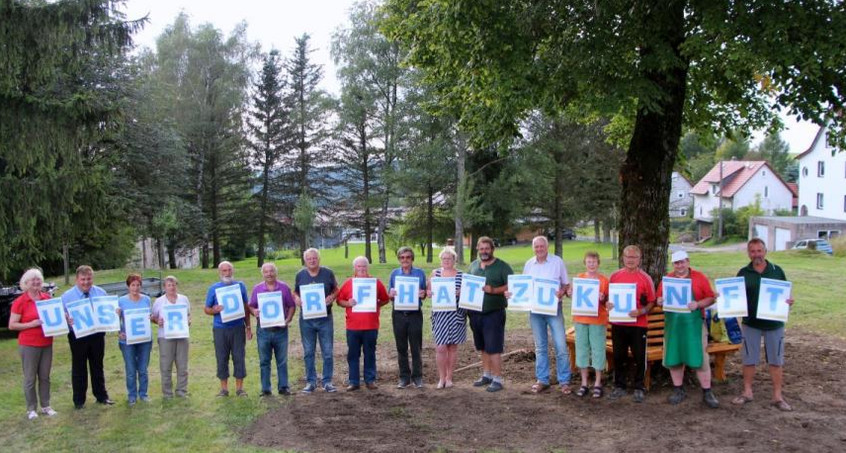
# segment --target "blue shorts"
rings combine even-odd
[[[752,327],[746,325],[742,325],[743,339],[743,364],[747,366],[758,365],[760,358],[760,348],[763,337],[766,356],[768,364],[774,366],[784,366],[784,326],[774,330],[763,330]]]
[[[483,313],[468,311],[470,319],[470,326],[473,333],[474,344],[477,351],[481,351],[488,354],[501,354],[504,350],[504,334],[506,319],[505,308],[491,312]]]

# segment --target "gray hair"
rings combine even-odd
[[[269,267],[273,269],[274,273],[277,273],[278,275],[278,269],[274,262],[266,262],[262,265],[261,269],[262,271],[266,268],[264,267]]]
[[[233,272],[234,271],[234,267],[231,262],[227,261],[221,261],[218,265],[217,267],[219,271],[224,265],[227,265],[232,268]]]
[[[549,245],[549,241],[546,237],[542,235],[538,235],[532,239],[532,245],[534,246],[536,242],[543,242],[544,244],[548,246]]]
[[[400,255],[404,253],[410,253],[413,261],[415,257],[414,252],[412,248],[407,246],[402,246],[397,250],[396,255],[399,258]]]
[[[455,252],[453,247],[444,247],[442,251],[439,254],[439,259],[443,259],[447,255],[452,257],[453,259],[457,259],[457,253]]]
[[[31,268],[26,271],[22,276],[19,283],[21,290],[26,291],[30,290],[29,285],[30,281],[37,278],[42,280],[44,280],[42,272],[36,268]],[[39,290],[42,288],[38,288]]]
[[[303,256],[304,259],[308,254],[315,254],[318,258],[319,260],[320,256],[320,253],[318,249],[314,248],[309,248],[304,251],[302,256]]]
[[[171,282],[177,285],[179,284],[179,283],[178,279],[174,276],[173,275],[169,275],[165,277],[164,282],[165,284],[169,282]]]
[[[369,266],[370,263],[366,256],[357,256],[352,262],[353,266],[355,266],[357,262],[363,261]]]

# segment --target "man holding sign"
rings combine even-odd
[[[218,289],[234,287],[240,292],[242,309],[246,309],[247,299],[246,285],[242,282],[233,279],[234,266],[229,261],[223,261],[218,265],[218,269],[220,281],[210,286],[207,292],[204,310],[206,314],[214,317],[213,326],[213,337],[217,369],[217,376],[220,381],[220,390],[216,396],[221,397],[229,397],[228,380],[230,375],[229,368],[229,361],[230,355],[234,366],[234,376],[236,380],[236,396],[248,396],[243,389],[243,380],[246,376],[245,355],[245,348],[246,340],[252,339],[252,335],[249,316],[245,316],[228,321],[222,321],[221,314],[225,307],[238,308],[232,306],[238,304],[235,297],[227,296],[232,299],[218,300]]]
[[[708,340],[708,330],[705,321],[705,309],[714,303],[715,296],[708,279],[706,275],[691,268],[689,258],[685,250],[672,253],[671,259],[674,270],[666,276],[684,280],[688,285],[684,291],[672,292],[663,280],[659,285],[657,297],[658,305],[665,305],[669,299],[687,296],[683,302],[687,312],[665,312],[664,350],[663,365],[669,369],[674,387],[673,393],[669,396],[669,402],[674,405],[681,403],[686,397],[683,385],[685,365],[695,370],[703,392],[703,402],[712,409],[720,406],[711,389],[711,373],[709,356],[707,352]]]
[[[398,249],[397,254],[401,266],[391,272],[389,284],[389,296],[394,302],[392,313],[392,321],[398,357],[399,381],[397,388],[403,389],[413,383],[416,388],[423,388],[422,358],[423,324],[422,301],[426,296],[426,276],[423,270],[412,266],[414,259],[414,251],[409,247],[403,246]],[[411,352],[411,369],[408,358],[409,348]]]
[[[782,269],[766,260],[767,249],[765,243],[760,238],[752,238],[747,245],[747,251],[750,263],[738,271],[737,276],[744,278],[748,308],[748,316],[743,318],[742,326],[743,334],[743,378],[744,384],[743,393],[732,401],[735,405],[742,405],[753,400],[752,384],[754,379],[755,370],[760,358],[760,347],[763,339],[773,387],[772,405],[783,411],[791,411],[792,407],[784,400],[782,393],[784,354],[784,322],[757,318],[762,278],[786,281],[786,277]],[[788,294],[785,303],[792,305],[794,301]]]
[[[346,308],[346,334],[348,346],[349,384],[345,390],[354,391],[360,388],[360,359],[363,350],[364,360],[364,378],[367,388],[371,390],[377,389],[376,380],[376,347],[379,325],[379,309],[390,301],[387,291],[381,281],[370,276],[368,259],[362,255],[353,260],[354,275],[343,284],[338,294],[337,304]],[[358,311],[353,308],[357,305],[364,305],[365,299],[375,299],[375,311]],[[353,285],[357,279],[375,280],[375,285]]]
[[[526,262],[523,271],[524,275],[556,281],[559,285],[555,297],[557,306],[555,315],[542,314],[533,312],[528,315],[534,338],[536,359],[536,383],[531,386],[532,393],[540,393],[549,388],[549,380],[548,332],[552,337],[556,358],[556,372],[558,384],[563,394],[571,394],[569,383],[570,379],[569,352],[566,344],[564,320],[560,299],[570,285],[566,267],[563,261],[559,256],[548,254],[548,239],[544,236],[538,236],[533,239],[532,244],[535,255]]]
[[[333,354],[334,328],[331,308],[336,299],[339,289],[335,275],[330,269],[320,266],[320,258],[319,251],[313,247],[303,253],[305,268],[299,271],[295,277],[294,300],[296,305],[301,307],[299,323],[303,349],[306,385],[301,392],[305,394],[311,394],[317,387],[317,376],[315,362],[316,347],[319,342],[323,363],[323,376],[321,384],[324,390],[330,394],[338,391],[332,382],[333,376]],[[317,292],[300,293],[303,286],[314,287],[310,285],[322,285],[323,299]],[[305,318],[306,311],[311,312],[326,312],[325,316]],[[325,307],[318,307],[322,303]]]
[[[623,268],[613,273],[609,279],[610,285],[617,284],[635,284],[635,296],[628,317],[633,319],[633,323],[612,322],[612,340],[614,367],[614,389],[610,396],[611,399],[618,399],[626,395],[626,379],[628,368],[628,356],[630,348],[635,363],[634,394],[634,402],[643,402],[645,395],[645,387],[644,382],[646,367],[647,330],[648,324],[647,315],[655,304],[655,289],[652,278],[640,268],[641,252],[637,245],[628,245],[623,250]],[[613,294],[607,305],[609,311],[613,310],[616,302],[622,304],[625,301],[614,301]]]
[[[271,371],[270,366],[273,354],[275,354],[278,384],[276,389],[280,395],[290,395],[288,383],[287,352],[288,346],[288,327],[296,311],[296,306],[290,289],[287,284],[277,279],[278,271],[276,265],[268,262],[263,264],[261,270],[264,281],[253,288],[249,304],[250,313],[257,318],[257,343],[260,369],[261,391],[262,396],[271,396]],[[268,297],[260,304],[259,297],[273,295],[277,297]],[[276,325],[275,319],[284,320],[284,325]],[[270,326],[264,324],[275,324]]]
[[[111,406],[115,403],[110,399],[106,389],[103,365],[105,346],[105,333],[99,332],[77,339],[72,329],[68,334],[72,358],[72,377],[73,401],[76,409],[82,409],[85,403],[88,384],[88,370],[90,369],[92,391],[98,403]],[[108,295],[103,289],[93,285],[94,272],[92,268],[86,265],[82,265],[77,268],[75,285],[61,296],[66,309],[68,304],[83,299]],[[72,326],[74,319],[68,315],[68,324]]]
[[[505,310],[507,306],[506,292],[508,275],[514,274],[511,267],[505,262],[495,257],[493,239],[482,235],[477,242],[478,259],[471,263],[468,274],[485,277],[485,285],[480,288],[472,288],[477,291],[481,290],[484,294],[482,312],[469,311],[470,324],[476,349],[480,352],[483,368],[483,376],[472,384],[476,387],[487,386],[486,391],[495,392],[503,389],[502,374],[502,355],[504,348],[504,334],[506,318]]]

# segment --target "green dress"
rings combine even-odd
[[[688,313],[665,312],[664,352],[663,363],[665,367],[673,367],[681,365],[685,365],[691,368],[700,368],[703,362],[702,345],[702,319],[700,310],[695,310]]]

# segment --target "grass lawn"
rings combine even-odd
[[[247,345],[248,374],[245,386],[251,397],[216,399],[217,384],[211,334],[211,318],[201,313],[207,287],[218,278],[215,270],[173,270],[180,281],[180,291],[190,298],[194,315],[191,333],[189,399],[162,400],[158,367],[158,347],[154,346],[149,368],[151,405],[141,403],[131,409],[127,406],[123,362],[114,333],[107,335],[105,366],[107,388],[117,405],[107,408],[94,404],[89,390],[87,407],[81,411],[73,410],[71,401],[70,356],[66,338],[59,337],[55,340],[52,379],[52,405],[60,414],[52,419],[41,417],[33,423],[25,420],[25,405],[21,387],[20,361],[14,335],[5,331],[0,343],[0,377],[7,385],[0,390],[0,443],[6,451],[149,451],[173,450],[213,452],[220,451],[261,451],[238,442],[238,431],[268,409],[258,398],[258,363],[254,340]],[[782,267],[794,285],[794,297],[797,301],[788,324],[843,337],[842,327],[846,322],[846,307],[843,303],[845,259],[801,251],[771,253],[769,258]],[[747,263],[744,253],[691,253],[692,266],[705,272],[711,279],[730,276]],[[581,270],[581,258],[586,250],[598,249],[603,258],[602,270],[607,274],[617,267],[612,261],[610,246],[568,241],[564,246],[564,258],[572,275]],[[352,258],[363,253],[363,245],[351,245],[349,258],[344,258],[342,248],[322,251],[322,264],[332,268],[341,282],[350,275]],[[497,249],[497,256],[509,262],[517,273],[531,254],[530,246],[526,245]],[[235,263],[236,278],[246,282],[249,289],[261,280],[255,258]],[[393,337],[390,326],[390,310],[383,310],[379,342],[380,348],[393,347]],[[277,260],[281,279],[290,283],[300,267],[298,259]],[[300,358],[289,361],[289,378],[293,390],[299,390],[303,370]],[[128,269],[97,271],[94,282],[123,281]],[[389,256],[389,264],[372,266],[372,274],[386,281],[391,269],[398,267],[395,256]],[[336,342],[345,339],[343,311],[335,307],[334,313]],[[528,328],[527,316],[511,314],[508,318],[508,328]],[[295,325],[289,337],[292,352],[301,352],[298,329]],[[431,341],[430,319],[427,313],[424,331],[425,341]],[[415,263],[428,271],[436,266],[418,257]],[[342,385],[344,377],[336,375],[335,385]],[[144,276],[157,276],[159,272],[147,272]]]

